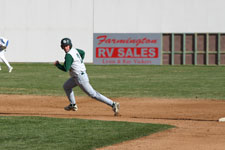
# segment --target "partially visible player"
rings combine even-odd
[[[119,103],[115,102],[99,93],[93,89],[94,88],[90,85],[88,76],[86,72],[86,68],[83,61],[85,53],[83,50],[72,48],[72,43],[70,39],[69,38],[65,38],[61,40],[61,48],[65,51],[66,55],[65,56],[65,60],[63,65],[60,64],[59,61],[55,61],[55,66],[56,66],[61,70],[66,72],[69,71],[71,77],[64,83],[63,87],[68,98],[70,102],[69,106],[64,107],[65,110],[70,111],[70,110],[77,111],[78,109],[75,98],[73,90],[74,87],[78,86],[87,94],[91,97],[112,107],[115,116],[117,116],[119,112]]]
[[[9,72],[12,72],[13,67],[12,67],[6,59],[4,54],[8,45],[9,41],[9,40],[3,37],[0,37],[0,57],[3,62],[7,65]],[[0,69],[1,71],[1,67],[0,65]]]

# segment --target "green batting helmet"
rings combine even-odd
[[[70,39],[68,38],[63,38],[61,41],[61,48],[64,49],[64,47],[68,46],[69,45],[71,49],[72,47],[72,43]]]

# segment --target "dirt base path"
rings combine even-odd
[[[80,118],[100,120],[128,121],[133,122],[158,123],[174,125],[177,127],[169,130],[138,139],[121,143],[111,146],[103,148],[108,150],[112,149],[121,150],[143,150],[147,149],[156,150],[191,150],[225,150],[225,122],[218,122],[218,118],[225,117],[225,101],[207,100],[200,100],[192,99],[194,100],[176,99],[162,99],[140,98],[136,99],[126,98],[114,99],[120,103],[121,107],[121,117],[114,117],[113,114],[112,109],[106,105],[86,97],[81,97],[77,98],[77,102],[79,109],[77,112],[68,112],[63,110],[64,106],[68,105],[68,100],[64,97],[40,96],[0,95],[0,116],[45,116],[52,117],[75,118]]]

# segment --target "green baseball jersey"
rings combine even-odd
[[[84,56],[85,56],[85,52],[84,51],[80,49],[76,49],[72,48],[67,54],[66,52],[64,64],[63,65],[59,64],[56,65],[59,69],[65,71],[65,72],[70,71],[70,75],[73,76],[78,76],[76,75],[82,72],[85,72],[86,70],[86,68],[83,62]]]

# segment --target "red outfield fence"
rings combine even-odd
[[[162,34],[162,63],[160,64],[167,65],[186,65],[190,64],[197,65],[225,65],[225,33],[169,33],[165,34]]]

